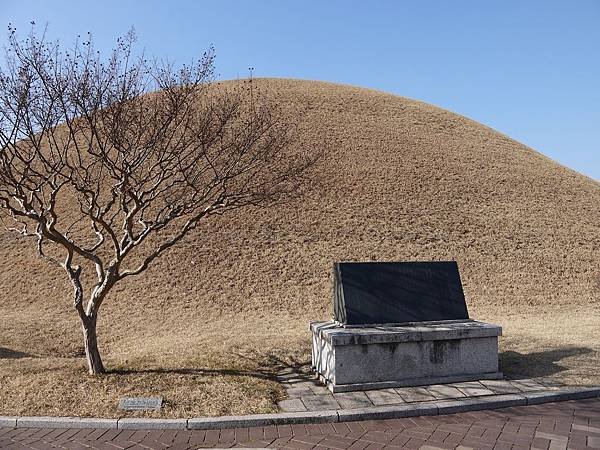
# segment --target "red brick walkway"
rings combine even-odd
[[[600,399],[593,399],[514,408],[439,416],[387,420],[311,425],[294,425],[201,431],[153,430],[33,429],[0,429],[0,449],[44,448],[87,449],[180,449],[247,447],[258,448],[263,447],[299,449],[361,449],[402,448],[432,450],[457,448],[462,449],[575,449],[600,448]]]

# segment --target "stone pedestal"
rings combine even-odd
[[[312,341],[312,364],[315,371],[332,392],[339,392],[407,386],[413,386],[485,379],[497,379],[503,376],[498,370],[498,337],[502,332],[501,326],[470,320],[455,321],[423,322],[408,325],[384,326],[344,327],[333,321],[311,323]]]

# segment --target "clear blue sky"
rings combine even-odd
[[[0,25],[12,23],[25,35],[31,20],[50,26],[50,36],[70,44],[78,33],[93,32],[98,49],[111,49],[116,38],[134,25],[141,44],[149,54],[185,63],[213,44],[217,53],[217,68],[222,78],[246,77],[251,66],[255,77],[286,77],[333,81],[374,88],[425,101],[459,113],[490,126],[595,179],[600,181],[600,0],[519,0],[359,1],[257,0],[221,1],[166,0],[162,1],[102,0],[0,0]],[[0,35],[0,43],[6,44],[5,33]]]

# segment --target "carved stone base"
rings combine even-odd
[[[312,339],[312,365],[322,381],[334,392],[385,388],[501,378],[502,374],[498,370],[498,338],[502,331],[500,326],[469,320],[457,322],[433,322],[394,326],[343,327],[332,321],[311,323]]]

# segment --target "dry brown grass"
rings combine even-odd
[[[310,354],[307,321],[330,317],[332,261],[340,260],[458,260],[471,317],[501,323],[505,331],[501,346],[501,364],[506,372],[556,377],[572,383],[600,383],[600,267],[600,184],[595,182],[490,129],[458,115],[419,102],[374,91],[319,82],[283,80],[258,80],[265,94],[276,95],[291,116],[303,111],[302,139],[309,147],[328,142],[334,150],[323,163],[328,182],[301,202],[272,209],[236,214],[212,220],[142,276],[116,288],[101,311],[98,336],[107,367],[122,371],[94,379],[85,375],[79,322],[71,306],[71,290],[64,274],[37,258],[32,244],[0,231],[0,414],[33,414],[117,416],[116,402],[123,395],[162,395],[168,403],[161,415],[167,417],[271,411],[283,391],[269,376],[282,364],[307,363]]]

